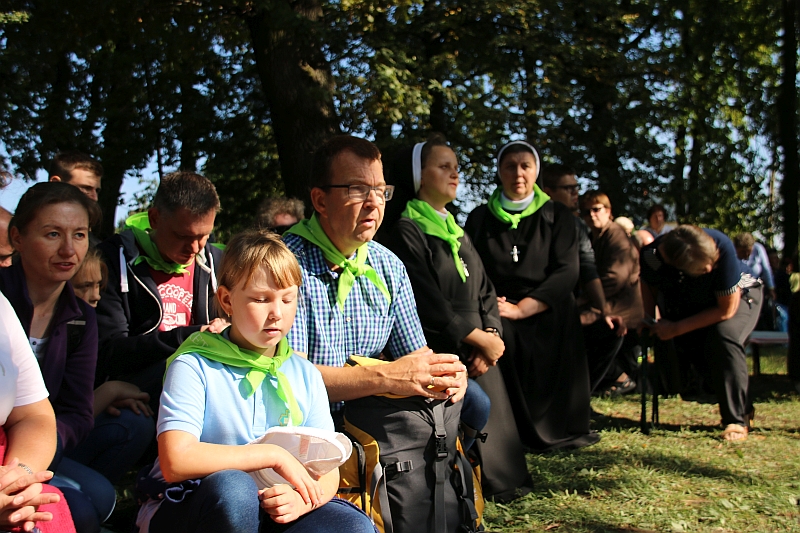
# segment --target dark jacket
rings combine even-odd
[[[194,275],[192,321],[193,325],[162,331],[158,329],[163,317],[163,306],[157,287],[146,262],[134,263],[140,252],[132,232],[128,230],[113,236],[98,246],[109,271],[109,278],[97,308],[97,319],[100,333],[97,375],[98,383],[110,379],[119,379],[143,370],[155,363],[166,359],[173,354],[183,341],[217,316],[212,303],[217,286],[216,269],[221,261],[222,251],[208,242],[194,262]]]
[[[466,233],[460,240],[459,256],[463,260],[470,275],[462,282],[455,265],[450,245],[440,238],[424,234],[417,224],[407,218],[401,218],[394,226],[386,244],[401,260],[405,266],[414,291],[419,316],[429,347],[436,352],[459,354],[466,360],[473,349],[462,340],[475,329],[495,328],[502,333],[502,326],[497,307],[497,298],[494,288],[485,271],[479,255]]]
[[[622,316],[629,329],[635,329],[641,321],[644,315],[639,282],[640,271],[639,262],[639,252],[623,228],[612,221],[607,227],[602,230],[593,242],[598,270],[609,309],[609,314]]]
[[[75,297],[71,284],[67,282],[55,307],[46,351],[39,363],[50,400],[56,415],[57,431],[64,449],[68,452],[85,438],[94,426],[93,409],[93,388],[97,355],[98,331],[94,308]],[[10,267],[0,269],[0,289],[11,303],[27,335],[29,336],[33,314],[33,305],[28,294],[26,279],[21,263],[17,261]],[[69,343],[70,328],[75,328],[75,342]]]

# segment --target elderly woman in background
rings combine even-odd
[[[481,257],[498,295],[498,307],[503,323],[506,352],[501,361],[519,432],[525,444],[537,451],[582,447],[597,442],[600,437],[589,429],[589,376],[576,305],[572,292],[578,278],[578,257],[576,233],[571,211],[564,205],[553,202],[536,184],[540,166],[539,155],[532,145],[524,141],[514,141],[502,147],[497,156],[498,175],[501,184],[492,194],[487,205],[478,207],[470,214],[465,228]]]
[[[611,204],[607,195],[599,191],[592,191],[585,194],[582,200],[582,216],[591,230],[596,263],[607,305],[606,313],[622,317],[626,328],[631,331],[622,347],[621,354],[628,352],[639,342],[634,331],[643,319],[642,303],[639,282],[639,253],[627,231],[613,220]],[[614,360],[604,360],[600,357],[592,357],[592,353],[601,348],[600,352],[607,351],[609,341],[615,340],[606,327],[596,321],[583,331],[593,339],[587,338],[587,349],[590,355],[590,373],[593,383],[600,381],[604,375],[614,379],[610,391],[614,396],[633,391],[637,385],[618,363],[619,357]],[[592,361],[599,363],[599,368],[593,368]]]
[[[642,228],[642,230],[648,232],[654,239],[674,229],[674,226],[666,223],[666,218],[667,214],[664,206],[660,204],[655,204],[649,208],[647,215],[648,225]],[[648,243],[643,243],[643,245],[650,244]]]
[[[746,440],[754,410],[748,398],[749,377],[743,344],[755,326],[761,306],[761,284],[750,275],[745,273],[730,239],[719,231],[688,225],[681,225],[642,249],[640,258],[643,302],[646,318],[653,319],[657,302],[662,319],[645,327],[662,340],[673,340],[684,378],[691,364],[702,374],[710,375],[719,405],[724,430],[721,437],[727,441]]]

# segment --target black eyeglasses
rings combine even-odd
[[[583,209],[581,212],[583,216],[587,216],[591,214],[592,213],[598,213],[606,208],[604,207],[606,206],[597,206],[591,208]]]
[[[385,185],[373,187],[363,184],[355,184],[351,185],[328,185],[320,188],[324,189],[341,188],[347,189],[347,194],[348,198],[357,201],[366,201],[371,191],[376,191],[378,200],[387,201],[392,199],[395,188],[393,185]]]
[[[553,187],[555,189],[561,189],[566,190],[572,193],[576,193],[579,191],[579,187],[581,187],[577,184],[574,184],[570,185],[561,185]]]

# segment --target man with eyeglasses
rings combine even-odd
[[[581,321],[584,326],[594,324],[600,318],[612,329],[616,329],[617,336],[624,336],[627,330],[620,316],[606,315],[607,305],[595,260],[595,254],[591,244],[589,228],[579,215],[579,185],[576,178],[576,171],[568,165],[552,164],[543,168],[540,178],[542,189],[550,196],[552,200],[563,204],[571,210],[575,216],[575,227],[579,243],[579,286],[582,296],[578,301],[581,310]],[[597,380],[592,376],[593,384]]]
[[[576,172],[572,167],[561,164],[552,164],[543,168],[539,179],[543,190],[549,195],[552,200],[561,203],[569,208],[575,216],[575,225],[579,243],[579,262],[580,266],[579,283],[586,298],[597,311],[605,310],[605,300],[595,261],[595,255],[591,243],[589,230],[586,224],[579,216],[579,185],[576,179]]]
[[[394,187],[385,183],[380,151],[370,142],[353,136],[337,136],[324,143],[313,156],[311,178],[311,199],[315,212],[312,218],[295,224],[282,238],[295,254],[303,272],[303,283],[300,289],[297,316],[287,339],[294,350],[306,354],[322,373],[327,389],[335,422],[341,427],[341,402],[382,393],[460,400],[466,389],[466,369],[455,355],[435,354],[428,348],[417,313],[413,292],[404,267],[396,255],[372,240],[383,219],[386,202],[392,199]],[[394,361],[388,365],[349,367],[344,365],[350,355],[383,357]]]

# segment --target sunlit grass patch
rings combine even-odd
[[[756,428],[744,443],[727,443],[720,440],[719,413],[716,405],[682,401],[678,398],[660,399],[660,426],[647,437],[639,431],[640,396],[634,395],[619,399],[594,399],[593,408],[609,417],[598,427],[602,434],[601,443],[582,450],[527,456],[535,487],[533,494],[506,505],[488,503],[486,512],[487,530],[501,532],[546,531],[571,532],[682,532],[743,532],[800,531],[800,399],[786,376],[764,376],[752,379],[757,411]]]

